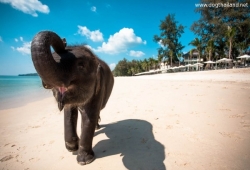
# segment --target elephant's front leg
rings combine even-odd
[[[73,107],[69,105],[66,105],[64,109],[64,127],[65,141],[65,145],[68,151],[73,152],[78,150],[78,147],[79,139],[76,131],[77,125],[78,111],[76,107]]]
[[[79,144],[79,148],[78,153],[77,160],[80,165],[83,165],[91,163],[95,158],[94,153],[92,149],[92,143],[96,126],[99,114],[99,111],[96,111],[83,109],[82,111],[81,109],[82,120],[81,131],[81,135]]]

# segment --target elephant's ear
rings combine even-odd
[[[95,94],[96,96],[99,92],[101,87],[103,70],[100,64],[98,64],[97,71],[96,83],[95,88]]]

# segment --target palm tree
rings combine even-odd
[[[179,67],[180,65],[180,60],[183,54],[182,52],[181,52],[177,54],[179,62]]]
[[[206,57],[209,61],[212,60],[212,55],[215,49],[214,41],[211,39],[210,39],[207,44],[206,48],[205,49],[206,53]],[[209,68],[210,66],[210,64],[208,64],[207,63],[206,68]],[[207,57],[208,54],[208,59]]]
[[[225,49],[226,45],[224,40],[222,39],[220,39],[216,41],[215,50],[218,55],[216,58],[217,59],[215,60],[220,59],[225,57]]]
[[[141,62],[141,66],[143,70],[143,71],[147,71],[148,63],[148,62],[146,58]]]
[[[200,40],[197,38],[194,39],[194,40],[189,43],[189,45],[191,45],[197,48],[194,48],[198,51],[198,55],[199,61],[200,63],[200,59],[202,52],[202,45],[201,40]]]
[[[151,57],[148,59],[149,61],[150,68],[154,68],[155,70],[155,59]]]
[[[229,59],[231,59],[231,54],[232,48],[233,40],[236,34],[236,30],[233,26],[233,28],[229,26],[228,25],[228,29],[226,33],[226,36],[228,40],[229,46],[229,52],[228,56],[229,54]]]
[[[170,65],[172,68],[172,62],[173,56],[174,54],[172,50],[170,50],[168,51],[170,58]]]
[[[158,69],[159,63],[157,59],[154,59],[155,70],[156,69]]]
[[[214,53],[215,46],[214,45],[214,41],[213,40],[209,40],[207,44],[206,50],[207,50],[209,56],[208,59],[210,61],[212,57],[213,51]]]
[[[163,61],[164,56],[162,54],[158,54],[158,65],[162,65],[161,64]],[[164,64],[165,64],[165,63],[164,62]]]
[[[240,41],[237,45],[237,46],[239,50],[240,54],[239,53],[240,56],[244,54],[244,50],[247,49],[247,46],[245,41],[241,42]]]
[[[190,62],[193,57],[193,53],[195,49],[191,49],[190,52],[189,56],[189,60]],[[189,72],[189,68],[188,66],[188,70]],[[191,63],[192,65],[192,62]]]
[[[193,53],[195,49],[191,49],[190,52],[189,56],[189,60],[191,60],[193,57]],[[191,62],[191,64],[192,64],[192,63]]]

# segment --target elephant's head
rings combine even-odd
[[[70,104],[77,105],[86,103],[97,92],[100,81],[100,64],[96,56],[87,48],[83,46],[73,46],[65,47],[66,42],[61,39],[56,33],[49,31],[42,31],[37,34],[34,38],[31,45],[31,53],[33,62],[36,70],[42,80],[43,87],[47,89],[52,89],[54,95],[58,103],[58,107],[61,112],[65,104]],[[51,45],[55,52],[51,53]]]

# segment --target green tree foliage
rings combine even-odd
[[[208,41],[207,44],[206,50],[208,54],[208,60],[210,61],[212,58],[213,53],[215,49],[214,41],[212,39]]]
[[[128,61],[128,60],[124,58],[123,60],[119,61],[114,70],[113,71],[113,75],[116,76],[132,76],[138,73],[148,71],[151,69],[157,69],[158,67],[158,60],[153,59],[155,58],[150,57],[150,58],[142,60],[136,60]]]
[[[114,70],[113,69],[113,74],[116,76],[128,76],[129,72],[128,63],[127,59],[124,58],[123,60],[119,61]]]
[[[225,54],[231,58],[234,58],[238,56],[240,52],[248,49],[250,44],[250,10],[249,3],[250,5],[250,0],[212,0],[214,1],[208,0],[201,0],[200,3],[207,4],[214,3],[212,4],[221,3],[225,4],[230,3],[248,3],[248,7],[217,7],[219,8],[206,7],[196,8],[196,12],[201,14],[201,18],[198,21],[194,22],[190,29],[201,38],[202,45],[202,49],[205,49],[207,46],[209,41],[214,41],[215,52],[223,58]],[[215,56],[213,54],[211,61]]]
[[[159,36],[155,34],[153,40],[156,42],[161,44],[163,46],[158,49],[158,57],[162,59],[163,58],[165,58],[169,60],[172,67],[172,62],[178,61],[178,55],[184,47],[179,40],[179,37],[180,39],[182,33],[184,33],[184,27],[175,20],[175,16],[174,14],[170,14],[166,16],[165,20],[161,21],[160,26],[159,25],[160,29],[161,32]]]

